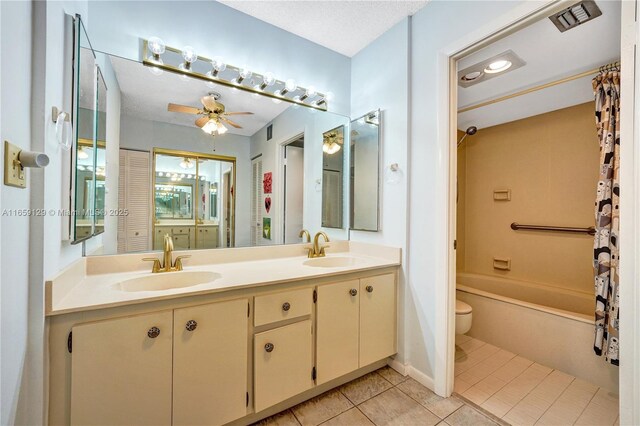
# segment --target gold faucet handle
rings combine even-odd
[[[153,261],[152,273],[156,273],[160,271],[161,267],[161,264],[159,259],[157,258],[143,258],[142,261]]]
[[[190,255],[180,255],[182,256],[177,256],[174,263],[174,267],[176,271],[182,271],[183,269],[182,259],[189,258],[192,256]]]

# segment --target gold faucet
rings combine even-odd
[[[174,248],[172,239],[169,234],[165,234],[164,238],[163,253],[163,261],[162,265],[159,258],[143,258],[142,261],[153,261],[152,273],[168,272],[179,271],[183,271],[182,259],[192,257],[188,255],[177,256],[174,263],[172,260],[172,253]]]
[[[311,237],[309,231],[305,229],[302,229],[299,234],[299,237],[302,238],[306,236],[306,243],[310,243],[311,241]]]
[[[321,235],[326,242],[330,242],[329,238],[325,232],[320,231],[315,234],[313,245],[313,247],[309,249],[308,256],[309,258],[324,257],[326,256],[325,250],[325,246],[320,247],[319,242],[319,238]]]

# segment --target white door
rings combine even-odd
[[[304,148],[289,145],[284,148],[285,160],[284,169],[285,173],[284,220],[283,227],[284,231],[284,244],[300,243],[299,233],[303,226],[304,171]]]
[[[259,245],[262,239],[262,203],[263,198],[262,175],[262,158],[260,156],[252,160],[252,172],[251,207],[251,245],[254,246]]]
[[[119,252],[147,251],[150,249],[151,225],[152,212],[151,207],[152,200],[151,193],[151,158],[149,152],[145,152],[121,149],[120,154],[119,199],[119,208],[126,210],[127,214],[120,215],[118,225],[118,246]]]

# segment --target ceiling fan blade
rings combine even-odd
[[[255,113],[251,112],[226,112],[222,114],[225,115],[252,115]]]
[[[223,117],[220,117],[220,121],[221,120],[227,123],[236,128],[241,129],[242,127],[236,123],[232,121],[227,118]]]
[[[207,116],[202,116],[204,117],[201,117],[196,120],[195,121],[196,126],[197,126],[201,128],[211,119]]]
[[[207,110],[212,112],[217,109],[216,108],[216,102],[215,97],[207,95],[209,96],[204,96],[201,98],[201,102]]]
[[[169,103],[168,106],[168,111],[172,112],[176,112],[192,114],[199,114],[202,112],[200,109],[193,107]]]

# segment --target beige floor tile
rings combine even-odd
[[[609,392],[601,388],[599,388],[590,403],[596,404],[600,406],[605,409],[618,411],[619,404],[619,400],[618,395]]]
[[[484,379],[476,384],[475,386],[479,389],[491,395],[495,394],[497,392],[507,384],[506,382],[494,376],[489,376]]]
[[[514,406],[497,398],[492,396],[488,400],[481,404],[481,407],[492,413],[494,415],[501,418]]]
[[[445,419],[446,423],[452,426],[494,426],[498,424],[496,423],[478,411],[465,404]]]
[[[357,405],[386,390],[392,387],[392,384],[374,372],[345,384],[338,389],[355,405]]]
[[[374,425],[359,409],[354,407],[322,424],[324,426],[370,426]]]
[[[476,339],[470,338],[464,342],[457,345],[461,350],[468,354],[469,354],[487,344],[484,342]]]
[[[458,377],[470,384],[475,384],[490,375],[510,361],[516,355],[510,352],[501,349],[496,352],[482,361],[474,365],[470,368],[463,372]]]
[[[387,366],[375,371],[379,374],[393,385],[397,385],[403,382],[408,379],[408,376],[404,376],[392,368]]]
[[[456,333],[455,340],[456,345],[462,343],[463,343],[473,338],[467,335],[457,334]]]
[[[479,389],[475,386],[473,386],[463,393],[462,392],[462,396],[466,398],[475,404],[480,405],[492,396],[490,394]]]
[[[287,410],[270,417],[263,420],[255,424],[261,426],[299,426],[300,424],[295,417],[291,410]]]
[[[292,408],[292,410],[299,422],[304,426],[310,425],[314,426],[332,418],[345,411],[353,407],[353,405],[342,393],[337,390],[332,390]]]
[[[470,353],[460,357],[455,360],[455,364],[454,369],[456,377],[457,376],[483,361],[491,356],[500,350],[500,349],[492,345],[486,344],[485,345]]]
[[[594,402],[596,398],[597,394],[596,395],[581,414],[575,424],[578,425],[592,425],[596,426],[613,425],[618,417],[618,407],[604,407]]]
[[[437,416],[443,419],[459,408],[463,403],[461,400],[455,397],[444,398],[439,396],[413,379],[410,379],[405,382],[397,386],[397,388],[422,405]]]
[[[454,392],[461,394],[469,388],[472,386],[468,383],[461,380],[457,377],[456,376],[454,383]]]
[[[358,407],[369,419],[378,426],[393,425],[403,426],[410,425],[418,425],[431,426],[441,422],[439,418],[405,394],[396,388],[392,388],[366,401]]]
[[[510,412],[502,419],[513,426],[532,426],[536,423],[537,419],[531,417],[524,413],[520,412]]]
[[[524,372],[533,362],[525,358],[520,356],[516,356],[506,363],[505,365],[494,372],[493,375],[507,382],[512,380]]]

